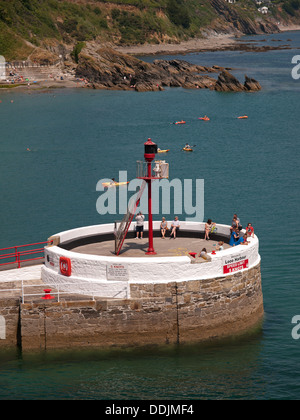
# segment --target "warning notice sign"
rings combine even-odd
[[[129,279],[128,267],[126,265],[122,264],[110,264],[108,265],[107,266],[107,280],[124,281],[128,281]]]
[[[227,274],[232,273],[245,269],[249,267],[249,261],[247,257],[247,255],[236,255],[236,256],[228,258],[223,258],[223,274]]]

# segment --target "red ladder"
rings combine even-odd
[[[123,218],[118,229],[115,234],[115,255],[119,255],[123,245],[130,226],[135,213],[138,206],[140,202],[141,197],[144,191],[146,185],[146,181],[143,181],[139,191],[132,207],[129,203],[127,212]]]

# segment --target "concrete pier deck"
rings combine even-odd
[[[184,256],[189,255],[189,252],[196,252],[199,254],[202,249],[206,247],[207,253],[210,253],[218,248],[218,242],[215,240],[206,240],[198,238],[178,237],[175,239],[167,237],[163,239],[159,237],[154,238],[154,248],[157,255],[144,255],[148,248],[148,238],[138,239],[126,239],[119,255],[119,257],[145,257],[149,258],[156,257]],[[114,250],[115,250],[115,241],[106,241],[104,242],[93,243],[75,247],[71,249],[74,252],[92,255],[111,256],[115,256]],[[230,248],[229,244],[224,243],[224,249]]]

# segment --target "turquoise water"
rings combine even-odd
[[[299,255],[299,136],[300,128],[299,81],[293,80],[291,58],[298,53],[300,33],[286,33],[266,38],[269,44],[272,38],[292,39],[293,49],[263,53],[224,52],[191,54],[179,57],[200,64],[230,66],[241,80],[245,73],[261,82],[263,91],[255,93],[220,93],[201,90],[169,89],[163,92],[136,93],[81,90],[60,90],[29,92],[0,92],[0,111],[1,133],[0,147],[1,247],[46,240],[51,235],[60,231],[80,226],[115,221],[116,215],[99,216],[95,208],[100,193],[96,191],[96,182],[105,177],[118,177],[119,170],[128,170],[128,180],[135,178],[135,161],[143,158],[143,142],[150,136],[162,148],[172,149],[165,159],[170,163],[170,178],[205,179],[204,219],[211,218],[221,223],[230,223],[233,213],[237,212],[243,224],[252,222],[260,241],[265,317],[262,330],[248,336],[216,344],[136,350],[111,351],[49,352],[38,356],[7,352],[0,353],[0,398],[47,399],[236,399],[298,399],[300,394],[299,368],[300,342],[292,338],[292,317],[300,314]],[[197,145],[193,154],[184,154],[181,149],[186,142]],[[177,126],[170,123],[179,119],[187,120],[187,125]],[[209,123],[198,121],[205,113],[212,119]],[[248,120],[237,120],[237,115],[249,115]]]

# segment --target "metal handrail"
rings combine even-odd
[[[25,302],[25,297],[30,297],[39,296],[40,298],[44,297],[40,295],[43,293],[25,293],[25,288],[32,288],[36,287],[43,288],[43,291],[47,290],[47,287],[52,287],[58,291],[56,292],[52,292],[52,289],[48,289],[51,290],[51,295],[57,295],[57,302],[60,302],[60,296],[63,295],[72,295],[72,292],[68,291],[69,292],[64,292],[60,290],[60,286],[70,286],[87,285],[87,283],[86,282],[76,283],[65,283],[62,285],[57,284],[49,286],[50,285],[40,284],[31,284],[25,285],[23,280],[21,280],[21,286],[20,288],[8,289],[0,289],[0,295],[4,292],[21,292],[21,300],[23,305]],[[98,291],[92,290],[89,296],[91,296],[93,301],[95,301],[95,297],[97,292]],[[77,294],[79,293],[75,293],[73,294]]]
[[[20,267],[21,269],[21,263],[24,262],[33,261],[44,258],[44,255],[39,257],[29,258],[25,259],[21,259],[21,257],[44,252],[44,246],[43,248],[39,248],[24,250],[23,249],[19,250],[20,248],[31,247],[39,245],[43,245],[47,244],[48,245],[52,244],[52,241],[43,241],[45,242],[31,243],[33,244],[20,245],[11,247],[3,248],[0,249],[0,252],[14,250],[13,252],[8,253],[0,254],[0,261],[13,258],[15,260],[7,262],[1,263],[0,262],[0,266],[3,266],[11,264],[17,264],[19,269]]]

